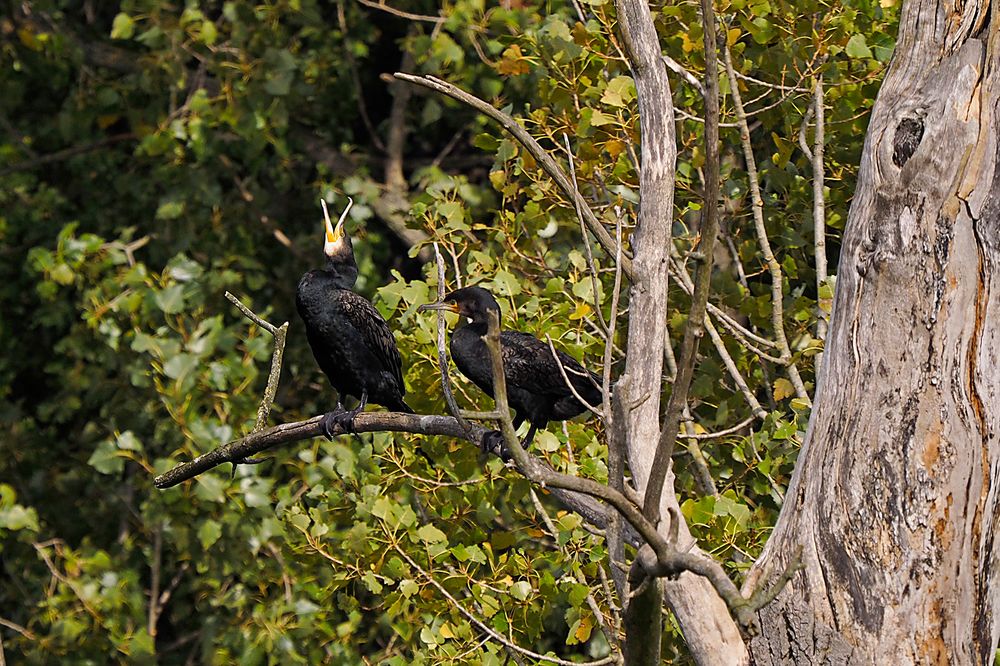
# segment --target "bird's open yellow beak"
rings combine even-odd
[[[332,223],[325,200],[321,199],[321,205],[324,213],[325,239],[324,250],[327,255],[331,255],[333,247],[344,237],[343,226],[344,222],[353,204],[353,199],[349,198],[349,202],[335,226]]]

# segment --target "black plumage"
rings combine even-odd
[[[586,411],[587,407],[574,395],[574,391],[591,406],[600,405],[603,399],[599,378],[566,353],[556,350],[555,358],[548,344],[527,333],[503,330],[499,334],[509,404],[515,411],[514,428],[528,420],[530,428],[523,445],[528,446],[539,428],[544,429],[549,421],[570,419]],[[422,306],[420,310],[451,310],[469,319],[469,323],[452,333],[450,343],[451,356],[459,370],[488,395],[494,397],[490,356],[485,340],[491,311],[500,315],[499,305],[492,295],[483,288],[472,286],[451,292],[441,302]],[[494,444],[483,441],[484,448],[492,449]],[[566,378],[574,389],[569,388]]]
[[[336,226],[332,225],[324,203],[326,241],[323,250],[327,258],[327,268],[311,270],[302,277],[297,288],[296,307],[305,325],[308,340],[314,356],[338,394],[337,410],[327,414],[322,426],[329,437],[334,423],[349,431],[353,430],[353,419],[369,402],[385,406],[391,410],[412,413],[412,409],[403,401],[405,390],[401,368],[401,360],[392,332],[384,319],[368,300],[352,291],[358,272],[350,239],[343,231],[343,224],[351,205],[342,214]],[[341,403],[348,396],[359,398],[359,405],[353,410],[345,411]]]

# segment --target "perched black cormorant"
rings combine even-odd
[[[531,424],[523,446],[528,447],[538,428],[545,428],[549,421],[571,419],[587,409],[567,386],[560,364],[576,392],[592,406],[600,405],[603,399],[599,378],[566,353],[557,350],[558,363],[548,344],[526,333],[502,330],[500,334],[501,351],[509,405],[515,410],[514,428],[518,427],[526,420]],[[487,394],[494,397],[490,356],[484,337],[488,332],[489,312],[494,311],[500,317],[500,308],[494,297],[482,287],[472,286],[453,291],[440,302],[421,306],[419,310],[449,310],[467,318],[469,323],[451,334],[450,351],[456,365],[463,374]],[[483,442],[484,450],[496,449],[498,433],[491,433]],[[506,457],[504,448],[500,447],[502,457]]]
[[[353,200],[333,227],[324,201],[325,240],[324,251],[327,258],[327,268],[308,271],[297,286],[296,306],[305,326],[310,347],[320,367],[338,393],[337,409],[327,414],[323,422],[324,431],[329,438],[333,424],[353,432],[353,418],[363,410],[368,402],[382,405],[394,411],[413,413],[403,400],[405,389],[401,369],[401,359],[392,333],[384,319],[368,300],[352,291],[358,275],[358,271],[350,238],[344,233],[343,225]],[[359,398],[360,404],[353,410],[345,411],[341,403],[349,395]]]

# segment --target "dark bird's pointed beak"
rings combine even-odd
[[[418,307],[418,312],[443,310],[458,313],[459,311],[458,304],[454,302],[444,302],[440,302],[425,304]]]

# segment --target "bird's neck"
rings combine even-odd
[[[337,288],[349,290],[353,289],[358,277],[358,269],[354,262],[330,260],[327,264],[325,272],[332,277],[332,282]]]

